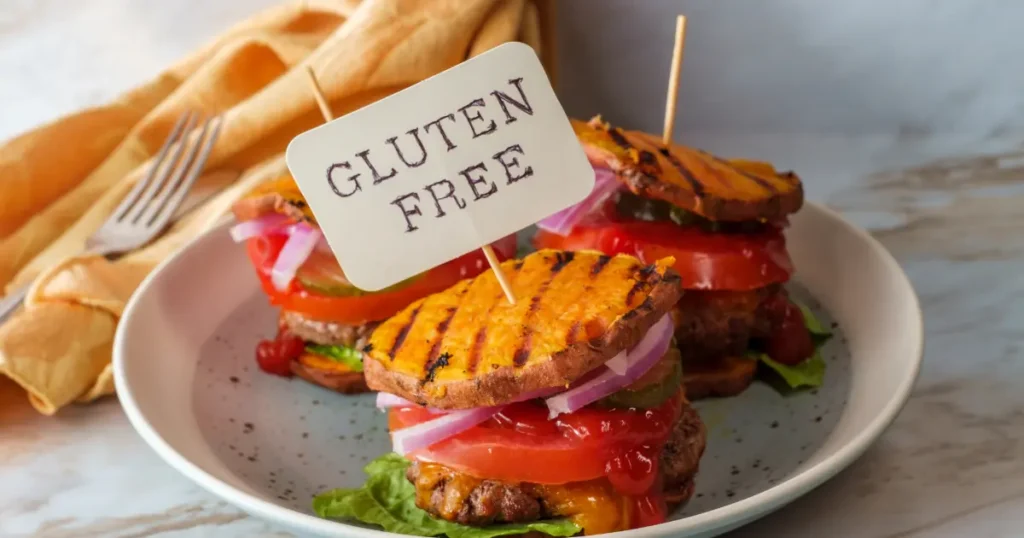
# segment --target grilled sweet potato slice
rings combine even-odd
[[[625,349],[635,345],[679,298],[682,292],[670,257],[647,266],[632,256],[610,257],[594,251],[568,252],[543,249],[520,260],[505,261],[501,266],[512,285],[517,301],[514,306],[506,300],[492,270],[459,283],[443,292],[419,300],[380,325],[372,335],[364,360],[368,386],[438,408],[457,409],[506,403],[522,394],[554,387],[564,387]]]
[[[778,173],[769,163],[741,160],[725,160],[698,149],[673,144],[666,148],[657,136],[637,131],[625,131],[611,126],[596,117],[586,123],[573,119],[573,127],[592,164],[610,169],[636,194],[665,201],[714,221],[736,221],[777,219],[797,211],[804,201],[801,180],[792,172]]]
[[[236,202],[232,207],[232,211],[236,219],[240,221],[250,220],[271,213],[279,213],[287,216],[295,220],[304,220],[311,223],[315,223],[315,219],[295,181],[290,175],[285,175],[261,184],[248,194]]]
[[[306,381],[345,394],[354,394],[363,393],[369,391],[362,373],[354,371],[345,365],[311,353],[305,353],[291,363],[291,372]]]

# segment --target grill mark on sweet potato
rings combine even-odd
[[[646,297],[642,303],[635,308],[623,314],[622,319],[627,320],[631,319],[644,312],[653,308],[653,304],[651,301],[650,297]]]
[[[616,144],[625,149],[634,149],[628,139],[623,135],[619,129],[613,127],[607,130],[607,132],[610,137]]]
[[[741,175],[753,181],[770,193],[775,194],[779,193],[779,191],[774,185],[762,178],[738,167],[719,157],[699,149],[697,151],[701,154],[717,163],[721,164],[734,170]],[[721,177],[723,176],[716,172],[716,176]]]
[[[571,251],[556,252],[556,262],[552,265],[551,270],[552,275],[556,274],[560,271],[567,265],[572,262],[575,256],[575,253]]]
[[[433,356],[437,355],[445,334],[449,326],[454,315],[458,311],[459,305],[453,307],[449,307],[446,313],[446,317],[438,324],[437,329],[438,333],[430,350],[429,356]],[[461,295],[460,293],[460,298],[465,296],[466,292],[465,289]]]
[[[705,187],[696,177],[693,172],[682,163],[676,156],[672,155],[668,148],[659,148],[659,151],[687,182],[697,197],[704,197],[705,193]]]
[[[449,364],[449,360],[452,356],[450,353],[446,352],[440,355],[431,361],[429,365],[425,365],[425,374],[424,378],[421,382],[421,386],[430,382],[434,381],[437,371]]]
[[[556,273],[553,271],[551,277],[541,286],[536,295],[531,298],[530,306],[523,320],[524,327],[520,346],[515,352],[513,356],[513,363],[516,367],[520,367],[524,365],[529,357],[532,345],[533,328],[530,322],[533,315],[538,309],[542,295],[547,291],[551,281]]]
[[[592,279],[597,277],[601,272],[607,265],[611,259],[611,256],[605,255],[601,255],[595,262],[592,266],[590,272],[590,276]]]
[[[466,368],[467,373],[471,375],[475,373],[477,369],[483,345],[485,343],[487,335],[487,321],[490,317],[494,309],[504,298],[503,292],[499,291],[499,298],[491,303],[482,319],[484,320],[474,337],[473,343],[469,351]],[[514,289],[515,287],[515,280],[519,273],[523,265],[523,260],[517,260],[512,266],[512,272],[506,276]]]
[[[532,337],[532,331],[529,331],[524,338],[523,345],[517,350],[513,356],[513,362],[516,367],[522,367],[526,362],[529,357],[531,351]]]
[[[634,297],[639,292],[648,289],[659,282],[657,277],[651,278],[655,274],[656,266],[651,264],[640,268],[637,272],[637,276],[636,281],[627,294],[625,301],[627,305],[632,304]]]
[[[577,334],[580,330],[582,326],[581,322],[577,320],[573,322],[571,327],[567,333],[566,340],[566,345],[572,345],[576,343],[578,338]]]
[[[467,372],[471,374],[475,373],[479,361],[481,349],[487,335],[486,324],[484,324],[476,333],[467,361]]]
[[[388,354],[391,360],[394,360],[398,351],[404,343],[406,338],[416,319],[422,307],[422,303],[413,310],[407,323],[399,330]]]
[[[520,345],[513,355],[513,363],[516,368],[524,366],[529,358],[532,346],[532,339],[534,331],[532,319],[539,308],[541,300],[548,290],[552,282],[560,271],[572,263],[575,258],[575,254],[571,252],[556,252],[555,257],[555,262],[551,267],[550,275],[540,286],[531,300],[529,307],[522,320],[523,332]]]

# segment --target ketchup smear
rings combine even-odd
[[[788,365],[796,365],[811,357],[814,353],[815,347],[805,323],[804,317],[799,307],[794,304],[783,294],[776,294],[765,305],[771,325],[771,332],[765,343],[765,350],[769,357],[780,363]]]
[[[256,362],[265,373],[286,377],[292,377],[291,361],[296,359],[303,353],[305,345],[303,340],[281,329],[273,340],[261,340],[256,347]]]

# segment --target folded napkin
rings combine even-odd
[[[0,146],[0,286],[9,293],[19,285],[32,283],[25,307],[0,328],[0,371],[26,390],[35,409],[49,415],[73,401],[86,402],[113,393],[110,358],[114,329],[129,296],[148,273],[176,249],[220,220],[234,201],[258,183],[286,172],[281,154],[292,137],[323,122],[309,87],[304,66],[312,67],[335,115],[343,115],[507,41],[520,40],[537,49],[551,74],[549,37],[551,0],[324,0],[291,3],[259,14],[239,24],[149,82],[105,106],[81,111],[18,137]],[[223,115],[224,123],[205,170],[186,205],[187,212],[162,239],[115,261],[81,254],[85,239],[98,228],[147,167],[180,114],[187,109]]]

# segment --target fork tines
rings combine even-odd
[[[194,128],[201,120],[201,114],[187,111],[180,116],[144,178],[138,182],[113,213],[112,219],[119,224],[146,229],[162,229],[173,215],[204,168],[205,162],[217,138],[222,121],[219,116],[207,119],[199,129]]]

